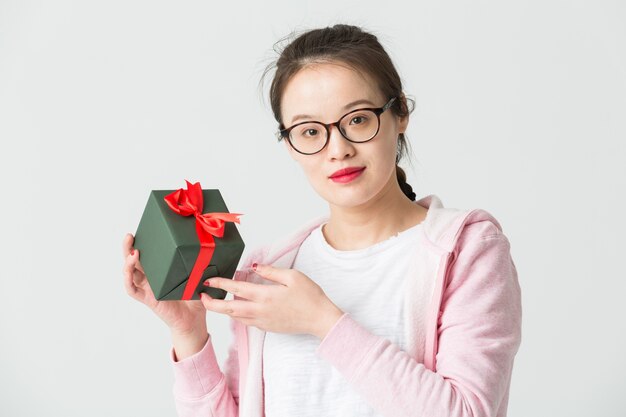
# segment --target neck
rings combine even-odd
[[[336,206],[331,204],[329,220],[322,230],[327,241],[330,245],[339,250],[354,250],[364,248],[385,240],[421,222],[425,218],[427,209],[409,199],[402,191],[394,176],[392,181],[378,195],[362,205],[351,207]]]

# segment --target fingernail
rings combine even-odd
[[[257,264],[256,262],[252,264],[252,268],[255,272],[257,269]]]
[[[134,256],[134,254],[135,250],[133,248],[130,252],[130,255],[133,256]]]
[[[210,286],[210,280],[205,280],[207,281],[204,281],[203,285],[208,286]]]

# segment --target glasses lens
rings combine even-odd
[[[358,142],[366,141],[372,138],[376,134],[378,127],[378,119],[375,113],[369,110],[358,110],[347,115],[341,120],[340,127],[343,132],[350,140]]]
[[[290,133],[290,137],[292,145],[293,146],[300,151],[306,153],[313,153],[318,151],[324,146],[326,139],[326,131],[324,126],[318,123],[312,122],[308,122],[297,126],[292,129]]]

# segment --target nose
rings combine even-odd
[[[330,126],[329,134],[329,138],[327,146],[327,151],[330,158],[335,159],[341,159],[347,156],[354,154],[355,150],[354,143],[350,142],[343,136],[339,129],[338,125]]]

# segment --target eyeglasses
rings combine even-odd
[[[354,110],[344,115],[336,122],[327,124],[317,121],[306,121],[298,123],[288,128],[277,130],[276,135],[279,141],[286,137],[293,149],[302,154],[311,155],[320,152],[327,144],[329,140],[331,126],[337,126],[340,132],[344,138],[351,142],[360,143],[366,142],[374,138],[378,133],[380,125],[380,115],[389,108],[398,97],[392,97],[383,107],[377,108],[362,108]]]

